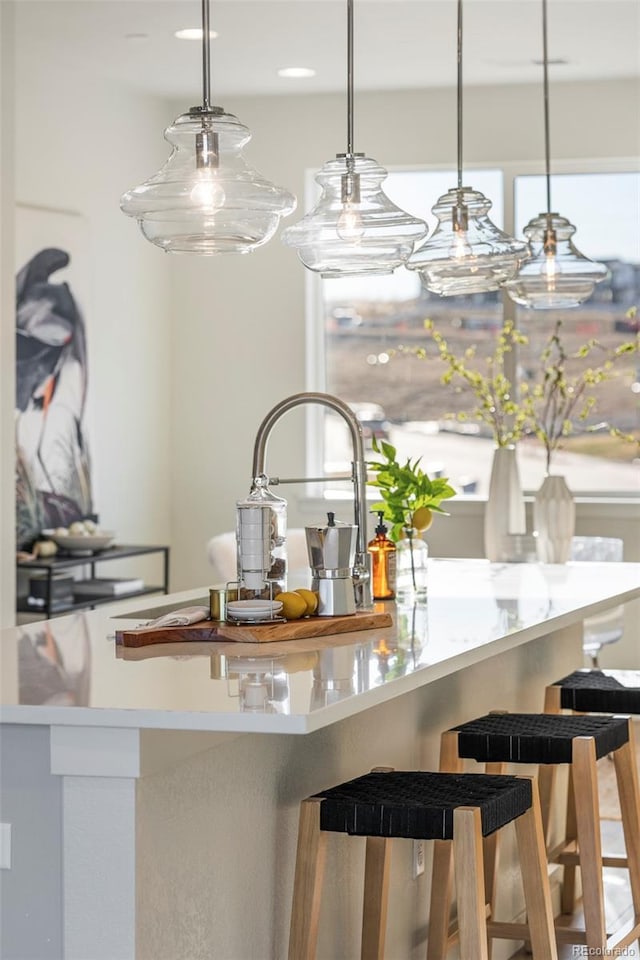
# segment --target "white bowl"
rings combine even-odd
[[[231,601],[226,604],[227,615],[230,619],[239,620],[266,620],[279,615],[283,605],[281,601],[257,600],[249,600]]]
[[[53,541],[62,550],[73,553],[90,553],[104,549],[110,545],[115,538],[115,532],[109,531],[101,531],[97,534],[75,535],[68,534],[64,535],[56,533],[53,529],[42,530],[42,535]]]

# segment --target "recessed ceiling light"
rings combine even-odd
[[[148,34],[144,33],[127,33],[124,38],[131,42],[142,41],[148,39]]]
[[[309,78],[315,76],[316,71],[310,68],[300,67],[290,67],[286,68],[282,68],[277,71],[277,76],[284,78]]]
[[[203,32],[201,28],[187,28],[176,31],[174,35],[177,38],[183,40],[202,40]],[[208,33],[211,39],[215,39],[218,37],[218,33],[212,30]]]

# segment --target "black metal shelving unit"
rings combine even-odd
[[[145,546],[123,545],[108,547],[102,550],[89,553],[58,554],[52,558],[18,561],[17,570],[28,572],[44,571],[47,575],[44,606],[38,607],[27,603],[26,597],[17,599],[17,612],[42,615],[49,619],[52,615],[60,615],[83,609],[89,609],[109,603],[155,593],[168,593],[169,585],[169,547],[164,545],[149,545]],[[84,595],[71,603],[57,604],[52,596],[52,582],[55,573],[62,570],[88,566],[90,570],[90,579],[96,579],[96,568],[98,564],[152,554],[163,554],[163,581],[161,585],[149,585],[129,593],[115,595],[99,596]]]

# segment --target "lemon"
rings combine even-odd
[[[319,602],[317,594],[310,590],[305,588],[297,588],[294,592],[304,599],[306,604],[306,615],[313,615],[317,608]]]
[[[276,595],[275,600],[283,603],[282,613],[287,620],[299,619],[307,613],[307,603],[305,599],[296,592],[283,592]]]
[[[427,507],[420,507],[412,514],[412,526],[420,532],[427,530],[431,526],[433,519],[432,511]]]

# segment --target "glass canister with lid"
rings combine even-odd
[[[268,597],[286,589],[287,558],[286,545],[287,503],[285,499],[275,496],[269,489],[267,476],[254,477],[251,491],[247,498],[236,503],[237,573],[239,584],[253,596]]]

